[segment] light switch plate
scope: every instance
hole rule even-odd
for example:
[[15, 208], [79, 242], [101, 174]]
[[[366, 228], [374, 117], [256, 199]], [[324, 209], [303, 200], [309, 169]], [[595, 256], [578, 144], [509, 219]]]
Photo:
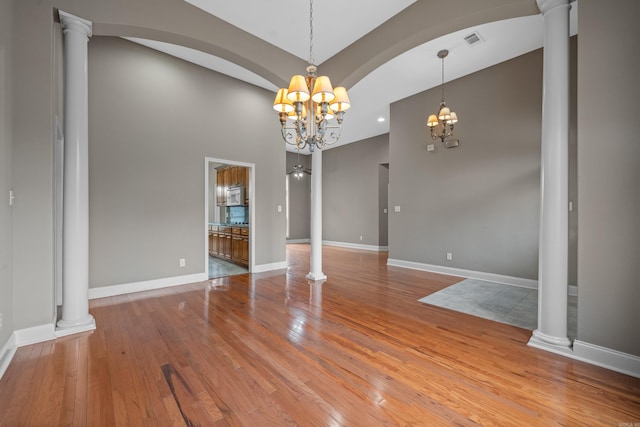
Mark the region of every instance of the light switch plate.
[[401, 211], [400, 206], [395, 206], [394, 208], [394, 212], [399, 212]]

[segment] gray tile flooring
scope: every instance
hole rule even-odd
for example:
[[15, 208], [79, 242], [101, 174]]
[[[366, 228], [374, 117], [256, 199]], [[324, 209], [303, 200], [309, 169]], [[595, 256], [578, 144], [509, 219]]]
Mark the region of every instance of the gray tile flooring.
[[[465, 279], [440, 291], [420, 299], [419, 301], [429, 304], [512, 325], [531, 330], [537, 329], [537, 313], [538, 293], [536, 289], [525, 288], [485, 281], [474, 279]], [[568, 316], [568, 332], [569, 338], [575, 338], [577, 323], [577, 297], [569, 295]]]
[[224, 260], [211, 256], [209, 256], [209, 279], [240, 274], [247, 273], [249, 270], [240, 266]]

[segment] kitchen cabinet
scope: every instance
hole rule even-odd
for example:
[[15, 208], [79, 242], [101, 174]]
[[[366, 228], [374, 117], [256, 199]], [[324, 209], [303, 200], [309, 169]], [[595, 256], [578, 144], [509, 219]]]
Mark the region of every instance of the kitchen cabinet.
[[209, 225], [208, 237], [209, 247], [209, 254], [218, 258], [227, 260], [245, 267], [249, 266], [249, 229], [246, 227], [233, 227], [221, 225]]
[[219, 226], [218, 241], [218, 247], [217, 245], [218, 253], [218, 257], [228, 260], [231, 260], [232, 256], [232, 244], [231, 227]]
[[242, 236], [242, 240], [239, 244], [241, 245], [240, 250], [239, 263], [247, 267], [248, 267], [249, 263], [249, 228], [242, 228], [241, 231]]
[[244, 196], [245, 194], [244, 204], [248, 206], [249, 196], [248, 188], [249, 184], [249, 168], [240, 166], [225, 166], [216, 170], [216, 204], [219, 206], [223, 206], [227, 204], [227, 190], [232, 186], [239, 186], [244, 188]]
[[244, 266], [248, 266], [249, 254], [249, 232], [248, 228], [244, 227], [232, 227], [232, 237], [233, 241], [232, 252], [232, 261], [236, 263]]
[[218, 226], [210, 225], [209, 228], [209, 254], [213, 256], [217, 256], [218, 254]]
[[249, 192], [250, 182], [250, 176], [249, 178], [250, 172], [250, 168], [246, 167], [242, 169], [244, 169], [244, 189], [245, 187], [244, 195], [245, 199], [244, 204], [248, 206], [249, 204], [249, 198], [250, 194]]
[[228, 183], [229, 172], [227, 167], [216, 169], [216, 203], [218, 206], [222, 205], [226, 205], [226, 199], [227, 195]]

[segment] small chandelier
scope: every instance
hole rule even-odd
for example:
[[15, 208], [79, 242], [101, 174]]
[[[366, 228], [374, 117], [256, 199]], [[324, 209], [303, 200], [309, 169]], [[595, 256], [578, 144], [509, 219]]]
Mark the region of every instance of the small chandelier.
[[311, 175], [311, 171], [303, 166], [300, 161], [300, 153], [298, 148], [298, 164], [294, 165], [292, 170], [286, 174], [291, 175], [292, 175], [298, 180], [302, 179], [305, 173]]
[[[345, 87], [332, 87], [329, 77], [325, 76], [316, 76], [317, 68], [313, 63], [313, 0], [310, 0], [310, 43], [309, 58], [306, 77], [301, 75], [293, 75], [288, 88], [280, 88], [277, 93], [273, 107], [279, 114], [282, 136], [286, 143], [294, 145], [299, 149], [303, 149], [308, 145], [311, 152], [316, 148], [322, 149], [325, 145], [337, 142], [340, 136], [342, 122], [345, 111], [351, 107]], [[329, 124], [334, 117], [338, 124]]]
[[437, 115], [430, 115], [427, 120], [427, 125], [430, 129], [432, 139], [440, 139], [446, 148], [451, 148], [459, 146], [459, 140], [453, 139], [454, 124], [458, 122], [457, 114], [454, 112], [446, 105], [444, 95], [444, 58], [448, 55], [449, 51], [445, 49], [438, 52], [437, 55], [442, 61], [442, 96]]

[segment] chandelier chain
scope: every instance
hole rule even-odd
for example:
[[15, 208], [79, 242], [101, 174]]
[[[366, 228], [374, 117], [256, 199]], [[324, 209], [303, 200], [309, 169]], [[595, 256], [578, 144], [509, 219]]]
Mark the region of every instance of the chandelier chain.
[[309, 47], [310, 45], [309, 52], [309, 65], [314, 65], [313, 50], [313, 0], [310, 0], [310, 40]]
[[442, 101], [443, 103], [445, 99], [444, 98], [444, 57], [442, 57], [441, 60], [441, 82], [442, 80], [441, 89]]

